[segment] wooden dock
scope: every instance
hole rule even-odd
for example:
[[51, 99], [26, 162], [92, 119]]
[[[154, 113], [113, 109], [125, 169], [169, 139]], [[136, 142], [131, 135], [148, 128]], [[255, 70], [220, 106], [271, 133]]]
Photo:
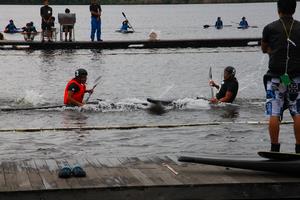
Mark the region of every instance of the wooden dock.
[[120, 41], [114, 41], [94, 42], [86, 41], [64, 42], [48, 42], [34, 41], [30, 42], [22, 41], [10, 41], [6, 40], [0, 41], [0, 50], [21, 50], [28, 49], [39, 50], [48, 49], [52, 50], [59, 49], [118, 49], [139, 48], [143, 49], [148, 48], [186, 48], [190, 47], [195, 48], [208, 47], [206, 48], [223, 47], [233, 47], [256, 46], [260, 45], [261, 38], [221, 38], [219, 39], [199, 39], [177, 40], [158, 40], [154, 41], [146, 40]]
[[[0, 199], [11, 200], [32, 200], [36, 199], [51, 200], [80, 200], [105, 200], [138, 200], [159, 199], [164, 200], [223, 199], [300, 199], [300, 177], [290, 177], [277, 174], [262, 172], [196, 164], [178, 163], [176, 158], [165, 157], [163, 158], [116, 158], [104, 159], [99, 157], [97, 158], [86, 158], [78, 160], [56, 160], [52, 159], [44, 160], [31, 160], [11, 162], [1, 162], [0, 167]], [[58, 178], [58, 174], [59, 168], [67, 164], [71, 166], [79, 163], [87, 173], [87, 177], [81, 178], [72, 177], [67, 179]]]

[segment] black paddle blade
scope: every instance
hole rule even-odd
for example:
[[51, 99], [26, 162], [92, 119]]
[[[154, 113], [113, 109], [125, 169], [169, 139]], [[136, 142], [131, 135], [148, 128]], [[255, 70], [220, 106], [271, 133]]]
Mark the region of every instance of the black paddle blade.
[[209, 73], [209, 79], [212, 80], [212, 68], [210, 66]]
[[210, 25], [203, 25], [203, 29], [204, 27], [205, 29], [210, 27]]
[[124, 12], [122, 12], [122, 14], [126, 19], [126, 16]]

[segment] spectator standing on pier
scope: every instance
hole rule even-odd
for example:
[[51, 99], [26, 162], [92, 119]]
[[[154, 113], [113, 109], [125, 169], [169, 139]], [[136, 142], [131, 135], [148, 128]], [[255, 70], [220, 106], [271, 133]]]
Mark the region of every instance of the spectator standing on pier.
[[264, 83], [266, 91], [266, 113], [269, 117], [269, 132], [271, 143], [271, 151], [278, 152], [280, 151], [279, 135], [280, 129], [280, 124], [284, 110], [288, 108], [293, 119], [294, 123], [294, 133], [296, 142], [295, 147], [296, 153], [300, 153], [300, 74], [300, 22], [293, 18], [296, 8], [296, 0], [278, 0], [277, 4], [277, 8], [279, 19], [265, 26], [263, 30], [261, 48], [263, 52], [269, 55], [268, 71], [264, 76]]
[[100, 3], [96, 2], [99, 0], [91, 0], [90, 8], [91, 18], [91, 36], [90, 34], [91, 41], [94, 41], [95, 37], [95, 33], [97, 37], [97, 41], [102, 41], [101, 36], [101, 16], [102, 10], [100, 4]]
[[44, 43], [44, 36], [48, 38], [48, 41], [52, 41], [52, 26], [54, 22], [53, 23], [52, 13], [52, 9], [49, 5], [49, 4], [48, 0], [44, 0], [44, 6], [40, 8], [40, 13], [42, 20], [41, 26], [42, 28], [42, 40]]

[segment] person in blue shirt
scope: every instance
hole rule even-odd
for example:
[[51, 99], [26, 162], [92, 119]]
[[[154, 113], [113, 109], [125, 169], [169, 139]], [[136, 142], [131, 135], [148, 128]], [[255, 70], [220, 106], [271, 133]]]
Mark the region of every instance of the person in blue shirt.
[[15, 25], [12, 19], [9, 21], [9, 23], [5, 28], [4, 32], [7, 33], [17, 33], [18, 31], [18, 30]]
[[127, 19], [123, 21], [122, 24], [122, 28], [121, 26], [120, 31], [125, 31], [123, 32], [129, 31], [127, 30], [131, 28], [128, 23], [128, 20]]
[[222, 29], [223, 27], [223, 23], [221, 19], [221, 17], [218, 17], [216, 22], [215, 23], [215, 28], [218, 29]]
[[239, 24], [239, 27], [243, 29], [247, 29], [249, 27], [248, 22], [247, 22], [245, 17], [242, 17], [242, 19]]

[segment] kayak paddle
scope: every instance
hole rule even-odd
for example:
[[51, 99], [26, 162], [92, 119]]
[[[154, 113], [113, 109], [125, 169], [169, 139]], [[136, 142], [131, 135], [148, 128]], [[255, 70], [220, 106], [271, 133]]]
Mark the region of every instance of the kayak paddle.
[[122, 12], [122, 14], [124, 17], [128, 22], [128, 23], [133, 31], [134, 31], [134, 29], [127, 18], [124, 12]]
[[[92, 89], [96, 89], [95, 88], [99, 83], [102, 76], [100, 76], [96, 78], [94, 82], [94, 87], [93, 85]], [[89, 100], [92, 94], [93, 93], [89, 93], [89, 95], [86, 100], [85, 102], [86, 104]]]
[[[211, 82], [212, 78], [212, 67], [210, 67], [209, 72], [209, 79]], [[211, 98], [214, 98], [214, 95], [213, 86], [210, 86], [211, 94]]]
[[[215, 27], [215, 25], [211, 25], [205, 24], [207, 25], [203, 25], [203, 28]], [[232, 25], [223, 25], [223, 27], [232, 27]]]

